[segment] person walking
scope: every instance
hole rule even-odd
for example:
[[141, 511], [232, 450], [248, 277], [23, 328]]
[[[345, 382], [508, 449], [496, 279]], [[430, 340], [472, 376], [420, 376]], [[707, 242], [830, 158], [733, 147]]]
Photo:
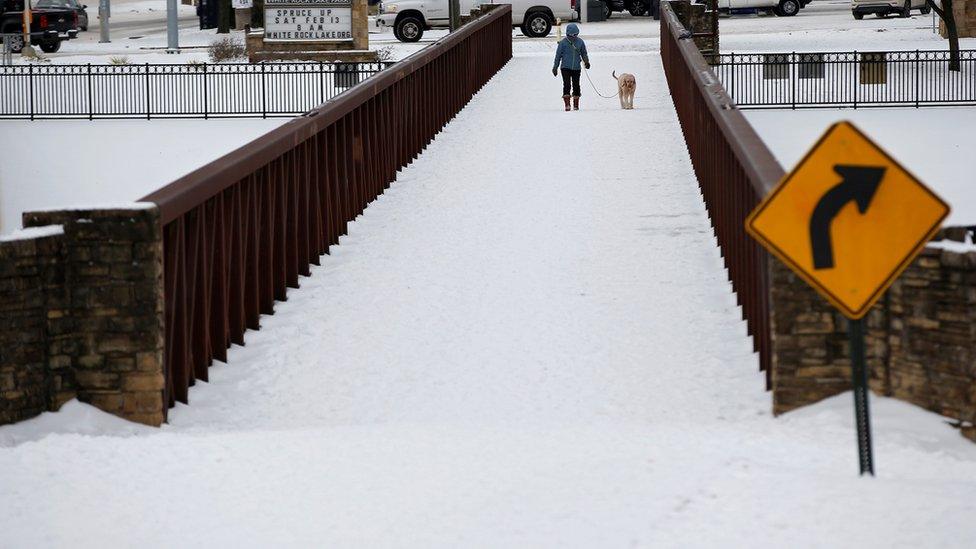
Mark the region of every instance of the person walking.
[[579, 26], [572, 22], [566, 28], [566, 37], [558, 43], [552, 73], [557, 77], [561, 64], [561, 70], [563, 85], [562, 91], [565, 110], [570, 112], [570, 97], [572, 92], [573, 110], [579, 110], [581, 63], [587, 69], [591, 68], [585, 44], [583, 40], [579, 38]]

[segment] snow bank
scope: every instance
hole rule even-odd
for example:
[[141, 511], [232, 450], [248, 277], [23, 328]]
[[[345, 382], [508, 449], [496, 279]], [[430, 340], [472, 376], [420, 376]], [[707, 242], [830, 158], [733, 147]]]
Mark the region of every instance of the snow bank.
[[976, 185], [971, 170], [971, 129], [976, 127], [976, 107], [918, 108], [847, 109], [773, 110], [766, 111], [750, 110], [742, 111], [786, 170], [790, 170], [816, 142], [831, 124], [841, 120], [851, 121], [952, 206], [952, 211], [944, 225], [976, 225]]
[[0, 242], [8, 242], [46, 237], [56, 235], [63, 234], [63, 225], [48, 225], [50, 226], [34, 227], [16, 230], [6, 235], [0, 235]]
[[102, 207], [122, 204], [126, 207], [152, 207], [132, 203], [153, 191], [284, 123], [287, 119], [263, 120], [146, 120], [0, 121], [0, 146], [5, 160], [0, 163], [0, 234], [20, 228], [21, 212], [87, 205]]
[[42, 440], [46, 438], [71, 435], [81, 435], [87, 437], [130, 436], [139, 434], [148, 435], [158, 433], [155, 429], [130, 422], [106, 413], [86, 404], [71, 400], [63, 405], [59, 412], [48, 412], [29, 420], [0, 428], [0, 448], [8, 448]]

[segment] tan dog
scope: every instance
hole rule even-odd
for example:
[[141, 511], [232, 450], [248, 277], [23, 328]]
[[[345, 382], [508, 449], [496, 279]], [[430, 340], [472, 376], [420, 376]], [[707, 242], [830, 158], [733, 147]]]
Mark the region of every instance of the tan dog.
[[633, 103], [636, 86], [636, 79], [634, 75], [629, 73], [622, 73], [619, 78], [616, 75], [614, 70], [612, 73], [614, 78], [618, 80], [618, 92], [622, 109], [633, 109]]

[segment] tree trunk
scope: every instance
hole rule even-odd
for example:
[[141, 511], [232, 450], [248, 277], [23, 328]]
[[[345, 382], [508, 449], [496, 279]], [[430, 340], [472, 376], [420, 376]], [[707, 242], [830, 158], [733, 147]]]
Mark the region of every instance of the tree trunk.
[[934, 0], [927, 0], [927, 4], [935, 11], [942, 20], [945, 25], [948, 36], [950, 55], [949, 70], [959, 72], [961, 69], [958, 31], [954, 17], [952, 0], [941, 0], [941, 7], [935, 4]]
[[264, 19], [264, 0], [254, 0], [251, 13], [251, 26], [254, 28], [264, 28], [265, 24]]
[[233, 11], [231, 3], [231, 0], [218, 0], [218, 27], [217, 34], [225, 34], [229, 33], [231, 28], [233, 25]]
[[960, 59], [959, 38], [953, 11], [952, 0], [942, 0], [944, 13], [943, 18], [947, 28], [950, 51], [950, 56], [949, 71], [960, 71]]

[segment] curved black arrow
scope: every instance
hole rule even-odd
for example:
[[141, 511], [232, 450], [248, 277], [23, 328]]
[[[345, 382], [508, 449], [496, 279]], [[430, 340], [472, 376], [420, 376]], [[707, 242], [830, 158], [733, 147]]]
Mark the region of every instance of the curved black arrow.
[[831, 222], [848, 202], [855, 201], [861, 214], [865, 213], [884, 175], [886, 168], [845, 165], [834, 165], [834, 171], [842, 177], [842, 181], [833, 187], [822, 196], [815, 208], [809, 222], [809, 229], [812, 248], [814, 269], [834, 268], [834, 262], [830, 228]]

